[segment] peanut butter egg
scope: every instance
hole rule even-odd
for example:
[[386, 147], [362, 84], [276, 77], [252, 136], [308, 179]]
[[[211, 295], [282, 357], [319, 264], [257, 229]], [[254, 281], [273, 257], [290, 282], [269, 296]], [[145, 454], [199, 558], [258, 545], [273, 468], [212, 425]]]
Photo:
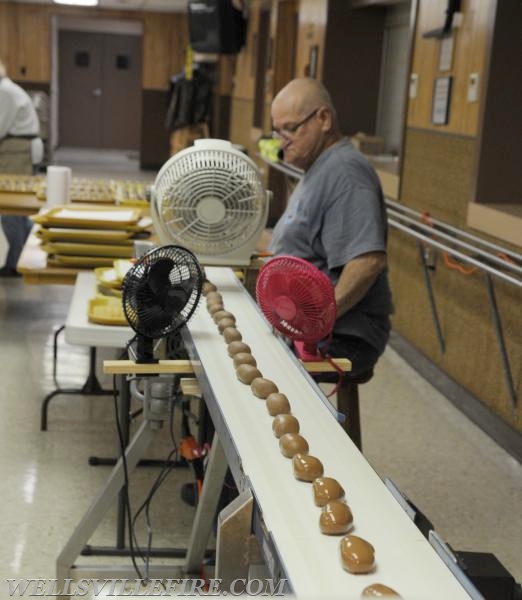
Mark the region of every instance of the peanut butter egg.
[[286, 414], [290, 413], [291, 408], [288, 399], [286, 395], [280, 392], [275, 392], [268, 395], [266, 399], [266, 404], [268, 412], [271, 416], [275, 416], [281, 414]]
[[242, 364], [249, 364], [257, 367], [257, 362], [251, 353], [245, 352], [239, 352], [234, 355], [233, 359], [234, 367], [236, 368]]
[[296, 478], [302, 481], [311, 482], [316, 478], [323, 475], [324, 470], [321, 461], [316, 457], [306, 454], [297, 453], [293, 456], [292, 460], [294, 475]]
[[319, 524], [321, 532], [327, 535], [337, 535], [346, 534], [352, 525], [353, 521], [353, 515], [348, 505], [340, 500], [334, 500], [327, 503], [323, 508], [320, 515]]
[[251, 353], [251, 348], [245, 343], [241, 341], [233, 341], [229, 343], [227, 348], [229, 356], [233, 357], [235, 354], [240, 352]]
[[240, 364], [236, 370], [236, 374], [238, 379], [243, 383], [249, 385], [257, 378], [261, 377], [261, 373], [255, 366], [247, 364]]
[[272, 424], [272, 428], [274, 435], [278, 438], [287, 433], [299, 433], [299, 422], [296, 417], [290, 414], [278, 414], [273, 420]]
[[241, 333], [234, 327], [228, 327], [223, 330], [222, 334], [224, 339], [227, 344], [229, 344], [234, 341], [241, 341], [242, 339]]
[[315, 504], [318, 506], [323, 506], [331, 501], [343, 498], [345, 494], [344, 490], [336, 479], [328, 477], [319, 477], [313, 481], [312, 486]]
[[291, 433], [285, 433], [279, 440], [279, 444], [281, 452], [285, 457], [290, 458], [297, 454], [306, 454], [309, 449], [308, 443], [304, 437], [299, 434]]
[[202, 293], [205, 297], [209, 292], [213, 292], [217, 290], [217, 287], [209, 281], [205, 280], [203, 283], [202, 288]]
[[374, 547], [364, 539], [354, 535], [348, 534], [341, 539], [340, 544], [341, 561], [344, 569], [351, 573], [357, 574], [370, 572], [375, 567], [375, 554]]
[[212, 317], [215, 322], [215, 323], [219, 323], [220, 320], [225, 318], [229, 318], [233, 320], [235, 324], [236, 319], [235, 318], [235, 316], [229, 311], [224, 309], [219, 311], [218, 311], [213, 314]]
[[402, 598], [396, 591], [389, 587], [385, 585], [379, 583], [375, 583], [368, 586], [364, 588], [361, 594], [361, 598], [384, 598], [389, 597]]
[[207, 307], [208, 311], [211, 316], [213, 316], [216, 312], [221, 311], [225, 308], [224, 307], [222, 303], [215, 303], [213, 304], [208, 304]]
[[222, 303], [223, 299], [222, 295], [219, 292], [215, 291], [210, 291], [206, 294], [206, 298], [207, 304], [218, 303]]
[[222, 332], [228, 327], [235, 328], [236, 323], [235, 320], [227, 317], [226, 317], [219, 320], [218, 325], [218, 329], [220, 333], [224, 333]]
[[269, 394], [274, 393], [279, 391], [275, 383], [263, 377], [260, 377], [253, 380], [251, 384], [251, 389], [255, 396], [262, 399], [266, 399]]

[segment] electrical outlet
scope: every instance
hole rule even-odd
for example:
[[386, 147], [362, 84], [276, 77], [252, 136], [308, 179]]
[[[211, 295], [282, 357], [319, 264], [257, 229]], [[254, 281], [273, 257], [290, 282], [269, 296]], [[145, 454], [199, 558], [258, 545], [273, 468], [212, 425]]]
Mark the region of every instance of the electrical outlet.
[[467, 100], [468, 102], [473, 103], [478, 101], [479, 89], [479, 73], [470, 73], [468, 81]]
[[413, 99], [417, 97], [418, 78], [418, 74], [413, 72], [410, 76], [409, 91], [409, 98]]

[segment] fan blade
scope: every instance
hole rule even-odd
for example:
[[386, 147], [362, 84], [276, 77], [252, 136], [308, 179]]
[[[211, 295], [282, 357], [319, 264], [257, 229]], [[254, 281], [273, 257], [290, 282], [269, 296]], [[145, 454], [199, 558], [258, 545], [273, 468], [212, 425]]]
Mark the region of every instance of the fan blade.
[[159, 258], [149, 267], [147, 276], [148, 284], [153, 293], [157, 294], [161, 294], [165, 288], [169, 285], [170, 281], [169, 277], [174, 265], [174, 261], [169, 258]]
[[150, 337], [155, 337], [160, 336], [165, 329], [170, 326], [173, 316], [158, 306], [153, 306], [143, 310], [138, 313], [138, 318], [140, 330], [147, 332]]
[[182, 286], [179, 285], [174, 287], [169, 287], [165, 292], [162, 299], [162, 307], [165, 311], [173, 313], [173, 312], [180, 313], [187, 303], [190, 297], [190, 291], [188, 294], [186, 289]]

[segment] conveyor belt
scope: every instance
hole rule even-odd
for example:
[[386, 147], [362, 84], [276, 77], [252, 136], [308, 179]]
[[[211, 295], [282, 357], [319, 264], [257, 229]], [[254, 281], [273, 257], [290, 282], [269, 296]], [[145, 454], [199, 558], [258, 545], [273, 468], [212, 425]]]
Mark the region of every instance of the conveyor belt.
[[197, 374], [202, 388], [209, 390], [226, 427], [226, 432], [218, 430], [220, 437], [231, 436], [232, 446], [223, 443], [229, 462], [234, 462], [231, 447], [238, 456], [245, 478], [249, 482], [265, 524], [271, 535], [292, 588], [298, 597], [323, 598], [331, 597], [358, 598], [364, 587], [377, 581], [395, 589], [405, 599], [432, 600], [469, 598], [468, 594], [404, 511], [334, 418], [330, 409], [310, 384], [302, 369], [277, 339], [240, 283], [230, 269], [206, 268], [207, 277], [223, 296], [225, 308], [234, 314], [244, 341], [250, 345], [263, 375], [275, 382], [288, 397], [294, 414], [299, 419], [302, 435], [309, 441], [310, 453], [322, 461], [326, 475], [336, 478], [346, 490], [346, 499], [354, 515], [353, 533], [367, 540], [375, 547], [377, 569], [369, 575], [352, 575], [342, 569], [339, 553], [340, 536], [324, 536], [319, 529], [320, 510], [314, 503], [310, 484], [297, 481], [293, 476], [291, 460], [283, 457], [271, 429], [272, 421], [263, 401], [255, 397], [249, 387], [238, 381], [226, 344], [202, 301], [189, 324], [193, 357], [200, 359], [203, 371]]

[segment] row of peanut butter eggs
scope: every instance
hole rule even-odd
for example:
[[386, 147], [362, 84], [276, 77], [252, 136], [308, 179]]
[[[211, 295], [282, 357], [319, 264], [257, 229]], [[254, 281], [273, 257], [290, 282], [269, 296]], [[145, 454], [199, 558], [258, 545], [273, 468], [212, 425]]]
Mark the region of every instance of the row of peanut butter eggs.
[[[242, 340], [242, 336], [236, 326], [235, 316], [225, 309], [222, 296], [211, 283], [206, 294], [208, 310], [228, 346], [228, 354], [232, 357], [238, 380], [250, 386], [255, 396], [266, 401], [267, 410], [274, 418], [272, 424], [274, 435], [278, 438], [281, 452], [285, 457], [292, 459], [294, 475], [298, 480], [312, 483], [315, 504], [322, 508], [319, 521], [321, 533], [328, 535], [344, 535], [340, 544], [340, 550], [343, 567], [351, 573], [367, 573], [373, 570], [375, 565], [374, 547], [364, 539], [354, 535], [346, 535], [353, 523], [353, 516], [348, 504], [344, 501], [345, 493], [338, 481], [330, 477], [323, 477], [324, 471], [321, 461], [308, 453], [309, 447], [307, 440], [299, 434], [299, 421], [292, 415], [289, 401], [285, 394], [281, 393], [274, 382], [263, 377], [251, 352], [251, 348]], [[399, 596], [394, 590], [381, 584], [372, 584], [363, 590], [362, 597]]]

